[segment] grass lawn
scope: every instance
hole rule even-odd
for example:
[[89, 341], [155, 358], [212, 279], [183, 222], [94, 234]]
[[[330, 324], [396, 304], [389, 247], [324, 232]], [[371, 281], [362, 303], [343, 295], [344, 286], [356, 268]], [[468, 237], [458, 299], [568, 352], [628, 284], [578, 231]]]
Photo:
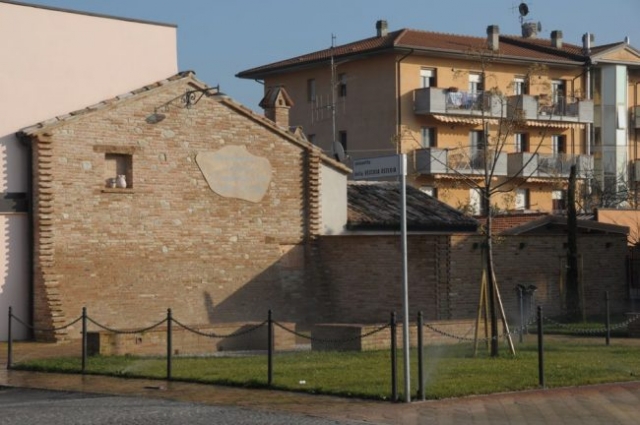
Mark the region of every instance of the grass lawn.
[[[491, 359], [483, 349], [474, 358], [471, 343], [425, 347], [426, 397], [434, 399], [538, 388], [538, 351], [535, 336], [529, 335], [524, 343], [516, 345], [516, 357], [511, 356], [506, 346], [501, 346], [501, 356]], [[290, 353], [277, 353], [274, 357], [273, 388], [296, 391], [388, 400], [391, 395], [391, 364], [389, 351], [355, 352], [322, 352], [303, 351]], [[640, 342], [616, 338], [608, 348], [602, 338], [545, 337], [545, 382], [547, 387], [554, 387], [637, 380], [640, 375]], [[247, 355], [224, 357], [174, 357], [172, 361], [172, 376], [174, 380], [253, 387], [267, 387], [267, 355]], [[91, 374], [162, 379], [166, 378], [167, 364], [164, 358], [121, 356], [105, 357], [88, 357], [86, 372]], [[78, 358], [61, 358], [25, 361], [14, 365], [15, 369], [70, 373], [80, 373], [82, 359]], [[412, 392], [416, 395], [418, 387], [417, 353], [415, 349], [411, 353]], [[402, 355], [398, 352], [398, 391], [404, 389]]]

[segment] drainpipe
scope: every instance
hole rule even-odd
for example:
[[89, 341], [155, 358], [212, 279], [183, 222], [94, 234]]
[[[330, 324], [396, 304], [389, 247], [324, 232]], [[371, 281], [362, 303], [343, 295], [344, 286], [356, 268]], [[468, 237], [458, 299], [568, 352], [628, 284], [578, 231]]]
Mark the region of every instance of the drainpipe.
[[[27, 276], [28, 282], [28, 298], [29, 312], [28, 323], [34, 324], [34, 313], [35, 291], [34, 285], [35, 277], [34, 265], [35, 233], [35, 220], [33, 210], [34, 199], [33, 192], [33, 147], [31, 138], [25, 134], [19, 133], [16, 136], [21, 144], [27, 149], [27, 204], [28, 226], [27, 233], [28, 259], [27, 257], [28, 272]], [[33, 329], [29, 328], [29, 339], [35, 339]]]
[[[638, 159], [638, 135], [639, 129], [635, 127], [635, 122], [638, 122], [638, 88], [640, 84], [640, 81], [637, 81], [634, 86], [634, 98], [633, 102], [634, 112], [634, 121], [633, 125], [634, 129], [634, 164]], [[638, 209], [639, 196], [638, 191], [638, 183], [636, 180], [635, 185], [635, 208]], [[635, 164], [634, 166], [634, 174], [635, 172]]]
[[397, 115], [396, 119], [398, 140], [397, 147], [397, 152], [398, 154], [402, 153], [401, 148], [401, 127], [402, 113], [401, 90], [401, 82], [400, 63], [409, 56], [414, 53], [415, 49], [412, 49], [402, 57], [396, 61], [397, 89]]

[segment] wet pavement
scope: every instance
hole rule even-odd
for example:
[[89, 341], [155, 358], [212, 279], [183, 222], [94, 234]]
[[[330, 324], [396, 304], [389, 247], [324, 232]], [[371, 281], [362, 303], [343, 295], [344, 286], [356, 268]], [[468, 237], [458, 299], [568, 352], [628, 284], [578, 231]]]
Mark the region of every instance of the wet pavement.
[[[127, 406], [135, 406], [155, 412], [164, 412], [169, 416], [172, 407], [178, 412], [186, 408], [183, 419], [208, 407], [233, 408], [230, 415], [238, 414], [236, 420], [226, 419], [218, 423], [268, 424], [272, 423], [349, 424], [357, 423], [380, 424], [636, 424], [640, 422], [640, 381], [635, 382], [554, 389], [545, 389], [432, 401], [405, 403], [380, 402], [267, 390], [256, 390], [153, 380], [127, 379], [93, 376], [51, 374], [6, 370], [6, 345], [0, 344], [0, 386], [13, 388], [0, 393], [0, 400], [4, 400], [7, 392], [19, 389], [34, 389], [64, 391], [74, 395], [100, 395], [110, 402], [117, 400], [126, 403], [124, 398], [111, 399], [106, 396], [126, 397]], [[15, 347], [15, 358], [28, 358], [43, 357], [56, 345], [25, 343]], [[57, 346], [56, 354], [68, 349], [70, 353], [77, 353], [75, 347]], [[188, 423], [198, 423], [193, 415]], [[180, 423], [167, 420], [163, 424]], [[0, 404], [4, 413], [7, 406]], [[183, 406], [174, 402], [188, 403]], [[246, 422], [254, 419], [258, 422]]]

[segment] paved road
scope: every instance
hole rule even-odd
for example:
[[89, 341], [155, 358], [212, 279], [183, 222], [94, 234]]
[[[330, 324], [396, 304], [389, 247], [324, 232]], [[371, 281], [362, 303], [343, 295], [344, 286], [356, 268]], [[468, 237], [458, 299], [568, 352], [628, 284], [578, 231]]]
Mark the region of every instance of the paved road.
[[127, 397], [69, 392], [12, 388], [0, 388], [0, 424], [5, 425], [105, 425], [110, 424], [145, 425], [205, 425], [218, 424], [259, 425], [284, 424], [317, 425], [337, 425], [360, 424], [363, 422], [341, 421], [312, 417], [300, 414], [278, 413], [234, 407], [223, 407], [161, 399], [151, 399], [136, 397]]

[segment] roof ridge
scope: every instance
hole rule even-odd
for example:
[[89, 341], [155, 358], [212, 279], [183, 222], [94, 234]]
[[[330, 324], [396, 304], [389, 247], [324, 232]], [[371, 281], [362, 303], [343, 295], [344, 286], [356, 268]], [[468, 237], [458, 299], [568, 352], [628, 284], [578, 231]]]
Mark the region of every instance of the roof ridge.
[[22, 128], [18, 133], [27, 133], [36, 131], [45, 127], [66, 121], [71, 118], [79, 116], [102, 109], [133, 97], [134, 96], [163, 86], [172, 82], [178, 81], [189, 77], [193, 78], [196, 82], [206, 86], [206, 84], [196, 79], [194, 71], [189, 70], [179, 72], [169, 77], [115, 96], [100, 101], [82, 108], [59, 115], [53, 117]]

